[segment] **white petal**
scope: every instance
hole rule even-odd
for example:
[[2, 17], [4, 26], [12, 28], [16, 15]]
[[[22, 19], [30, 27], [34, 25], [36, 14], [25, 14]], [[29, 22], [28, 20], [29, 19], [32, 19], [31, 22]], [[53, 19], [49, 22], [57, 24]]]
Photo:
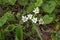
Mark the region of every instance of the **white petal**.
[[29, 19], [25, 16], [22, 16], [22, 21], [25, 22]]
[[37, 18], [34, 18], [33, 16], [32, 22], [36, 23], [37, 22]]
[[32, 14], [29, 14], [27, 15], [30, 20], [32, 18]]
[[37, 6], [33, 11], [35, 14], [39, 13], [39, 8]]
[[42, 18], [40, 18], [39, 23], [40, 24], [44, 24], [44, 22]]

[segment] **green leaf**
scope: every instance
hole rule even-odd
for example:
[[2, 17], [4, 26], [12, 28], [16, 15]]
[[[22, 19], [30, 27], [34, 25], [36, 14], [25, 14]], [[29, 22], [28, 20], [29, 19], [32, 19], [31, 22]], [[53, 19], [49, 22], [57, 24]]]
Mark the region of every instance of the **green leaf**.
[[17, 36], [15, 36], [15, 40], [18, 40]]
[[0, 27], [6, 23], [8, 19], [9, 20], [14, 20], [15, 22], [15, 19], [13, 15], [9, 12], [7, 12], [4, 14], [5, 15], [1, 17], [0, 20]]
[[8, 0], [8, 1], [10, 4], [14, 5], [17, 0]]
[[16, 30], [16, 36], [18, 40], [23, 40], [23, 30], [21, 25], [17, 27]]
[[58, 29], [59, 31], [60, 25], [59, 21], [58, 23], [56, 23], [54, 28], [57, 32]]
[[3, 15], [0, 19], [0, 27], [6, 23], [7, 22], [7, 18], [5, 14], [4, 17]]
[[27, 12], [28, 13], [32, 12], [35, 7], [36, 7], [34, 3], [33, 3], [29, 4], [29, 5], [26, 10]]
[[8, 19], [8, 21], [16, 21], [13, 14], [10, 13], [12, 12], [6, 12], [6, 15]]
[[40, 39], [43, 40], [40, 34], [40, 32], [37, 26], [35, 26], [37, 25], [33, 23], [32, 25], [34, 30], [36, 31]]
[[0, 4], [2, 4], [2, 0], [0, 0]]
[[1, 4], [9, 3], [8, 2], [8, 0], [0, 0]]
[[43, 0], [36, 0], [36, 2], [33, 1], [33, 2], [29, 4], [26, 10], [28, 14], [29, 13], [32, 12], [35, 7], [40, 7], [43, 2]]
[[4, 40], [4, 33], [1, 29], [0, 32], [0, 40]]
[[39, 6], [40, 8], [41, 4], [42, 6], [43, 0], [37, 0], [37, 3], [36, 1], [35, 6]]
[[60, 0], [55, 0], [58, 5], [60, 5]]
[[11, 24], [12, 25], [8, 25], [6, 29], [5, 27], [5, 31], [12, 31], [17, 27], [15, 25]]
[[51, 13], [53, 12], [56, 6], [56, 2], [54, 1], [50, 1], [52, 0], [44, 2], [42, 6], [41, 6], [43, 10], [44, 11], [50, 14]]
[[49, 15], [45, 15], [43, 18], [44, 22], [44, 24], [48, 24], [52, 22], [53, 21], [53, 17], [49, 17]]
[[30, 2], [26, 10], [27, 14], [28, 13], [32, 12], [35, 7], [36, 7], [35, 4], [37, 1], [35, 0], [30, 0]]
[[18, 3], [23, 6], [26, 5], [27, 5], [28, 1], [29, 0], [18, 0]]
[[21, 12], [18, 12], [16, 15], [17, 18], [20, 18], [21, 14], [22, 16]]
[[51, 40], [60, 40], [60, 34], [51, 34]]

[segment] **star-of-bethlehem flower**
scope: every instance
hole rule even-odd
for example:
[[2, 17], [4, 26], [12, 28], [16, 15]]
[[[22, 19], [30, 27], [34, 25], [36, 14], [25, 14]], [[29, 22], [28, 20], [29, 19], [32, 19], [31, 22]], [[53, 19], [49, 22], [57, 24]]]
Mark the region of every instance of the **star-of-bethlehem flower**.
[[28, 19], [32, 19], [32, 16], [34, 15], [31, 14], [26, 15], [28, 16]]
[[34, 17], [30, 20], [32, 20], [32, 22], [36, 23], [37, 22], [37, 18]]
[[40, 24], [44, 24], [44, 22], [42, 18], [40, 18], [39, 23]]
[[35, 14], [39, 13], [39, 8], [37, 6], [33, 11]]
[[25, 22], [29, 19], [25, 16], [22, 16], [22, 21]]

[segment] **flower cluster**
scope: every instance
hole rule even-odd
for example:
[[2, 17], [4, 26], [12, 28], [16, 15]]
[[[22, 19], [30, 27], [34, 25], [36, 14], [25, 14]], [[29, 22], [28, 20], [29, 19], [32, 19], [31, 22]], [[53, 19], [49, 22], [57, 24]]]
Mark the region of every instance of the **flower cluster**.
[[[26, 15], [28, 16], [22, 16], [22, 21], [25, 22], [29, 20], [30, 20], [34, 23], [37, 23], [37, 21], [39, 22], [39, 24], [44, 24], [44, 22], [42, 18], [40, 18], [40, 20], [37, 20], [37, 19], [37, 17], [35, 17], [31, 14]], [[39, 13], [39, 8], [37, 6], [36, 9], [35, 9], [32, 11], [36, 14]]]

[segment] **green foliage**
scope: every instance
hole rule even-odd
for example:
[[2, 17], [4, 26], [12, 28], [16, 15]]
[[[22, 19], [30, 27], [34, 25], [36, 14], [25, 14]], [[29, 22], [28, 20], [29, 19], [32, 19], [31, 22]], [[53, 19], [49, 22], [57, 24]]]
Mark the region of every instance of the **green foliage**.
[[19, 11], [16, 16], [18, 18], [20, 18], [21, 13], [20, 15]]
[[4, 40], [4, 33], [1, 29], [0, 32], [0, 40]]
[[51, 14], [54, 10], [56, 6], [56, 2], [54, 1], [50, 1], [52, 0], [48, 1], [47, 1], [43, 3], [42, 7], [43, 11]]
[[12, 5], [14, 5], [16, 1], [17, 0], [0, 0], [0, 4], [4, 4], [9, 3]]
[[8, 20], [9, 21], [16, 21], [13, 14], [10, 13], [12, 12], [6, 12]]
[[6, 29], [5, 27], [5, 31], [13, 31], [16, 27], [16, 26], [12, 24], [13, 25], [8, 25]]
[[28, 14], [29, 13], [32, 12], [35, 7], [35, 4], [34, 3], [30, 3], [26, 10]]
[[8, 0], [8, 1], [10, 4], [14, 5], [17, 0]]
[[0, 20], [0, 27], [6, 23], [8, 18], [7, 17], [6, 15], [5, 15], [1, 17]]
[[15, 29], [16, 31], [16, 38], [19, 40], [23, 40], [23, 30], [21, 24], [20, 26], [18, 25], [19, 26]]
[[[5, 36], [4, 36], [4, 31], [6, 36], [9, 35], [9, 32], [14, 30], [15, 33], [15, 40], [23, 40], [23, 37], [24, 35], [23, 35], [23, 30], [25, 30], [26, 26], [29, 27], [29, 26], [32, 26], [33, 29], [37, 34], [40, 39], [43, 40], [40, 34], [40, 31], [39, 31], [40, 29], [37, 27], [39, 25], [39, 22], [38, 21], [40, 20], [41, 17], [43, 19], [44, 24], [41, 24], [44, 25], [44, 24], [50, 24], [50, 23], [55, 22], [56, 19], [58, 19], [58, 22], [55, 23], [58, 23], [58, 25], [56, 25], [56, 27], [54, 27], [56, 31], [59, 30], [60, 27], [59, 19], [60, 20], [59, 17], [56, 16], [57, 13], [56, 13], [56, 10], [57, 8], [60, 5], [60, 0], [0, 0], [0, 11], [1, 13], [0, 13], [0, 40], [4, 40], [4, 38]], [[39, 19], [39, 20], [37, 20], [37, 23], [36, 24], [33, 23], [31, 24], [31, 21], [32, 19], [30, 20], [29, 18], [28, 21], [24, 22], [22, 21], [22, 16], [24, 16], [25, 17], [26, 16], [26, 17], [29, 17], [27, 16], [29, 13], [32, 14], [33, 17], [31, 18], [36, 17], [37, 19]], [[52, 38], [51, 40], [60, 40], [60, 34], [56, 34], [56, 35], [52, 34], [51, 37]], [[34, 8], [38, 7], [39, 8], [39, 13], [38, 14], [35, 14], [31, 12], [34, 10]], [[31, 32], [27, 32], [27, 36], [29, 36], [30, 38]], [[45, 15], [40, 15], [45, 13]], [[35, 22], [36, 20], [33, 19]], [[10, 22], [12, 22], [11, 24]], [[27, 24], [27, 25], [24, 25]], [[36, 40], [37, 38], [35, 39]], [[41, 10], [43, 10], [41, 11]], [[13, 13], [13, 12], [15, 12]], [[42, 12], [44, 12], [42, 13]], [[4, 13], [2, 14], [2, 13]], [[2, 16], [2, 15], [4, 15]], [[13, 22], [15, 22], [13, 23]], [[16, 23], [16, 22], [18, 22]], [[23, 26], [25, 26], [23, 27]], [[3, 29], [1, 30], [1, 29]], [[4, 30], [2, 31], [2, 30]], [[6, 37], [6, 38], [8, 38]], [[1, 11], [2, 11], [2, 12]], [[26, 19], [25, 20], [26, 20]], [[4, 26], [3, 25], [4, 25]], [[3, 27], [2, 26], [3, 26]], [[43, 27], [42, 27], [43, 28]], [[29, 31], [29, 30], [28, 30]], [[29, 40], [29, 39], [28, 40]]]
[[27, 5], [27, 4], [29, 0], [18, 0], [18, 3], [23, 6], [26, 5]]
[[2, 4], [2, 1], [0, 0], [0, 4]]
[[35, 25], [37, 24], [32, 24], [33, 28], [32, 26], [33, 30], [35, 30], [36, 31], [40, 39], [43, 40], [40, 34], [40, 32], [37, 26]]
[[36, 1], [35, 6], [39, 6], [40, 8], [41, 4], [42, 6], [43, 0], [37, 0], [37, 3]]
[[5, 16], [0, 17], [0, 27], [6, 23], [6, 22], [10, 20], [11, 21], [15, 21], [15, 19], [13, 15], [9, 12], [7, 12], [3, 15]]
[[5, 0], [0, 0], [0, 4], [4, 4], [8, 2], [8, 0], [7, 1]]
[[39, 6], [40, 7], [42, 5], [43, 1], [41, 0], [37, 0], [36, 2], [32, 1], [34, 2], [30, 3], [26, 10], [28, 14], [29, 13], [32, 12], [34, 8]]
[[60, 0], [55, 0], [58, 5], [60, 5]]
[[44, 23], [44, 24], [48, 24], [52, 22], [53, 21], [53, 17], [48, 16], [50, 15], [46, 15], [43, 17]]
[[51, 40], [60, 40], [60, 34], [51, 34]]

